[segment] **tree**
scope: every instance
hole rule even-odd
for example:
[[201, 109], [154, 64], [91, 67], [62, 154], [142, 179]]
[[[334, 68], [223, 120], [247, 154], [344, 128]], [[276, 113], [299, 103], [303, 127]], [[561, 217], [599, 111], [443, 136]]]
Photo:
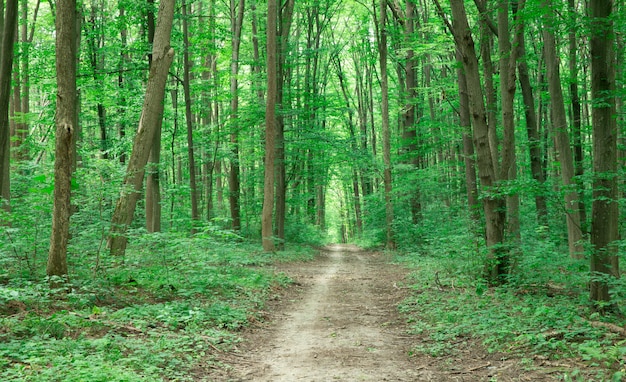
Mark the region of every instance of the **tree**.
[[492, 283], [501, 283], [508, 270], [508, 254], [503, 246], [505, 218], [504, 201], [494, 190], [497, 182], [496, 173], [489, 137], [489, 127], [487, 123], [487, 115], [484, 102], [477, 58], [464, 4], [462, 0], [450, 0], [453, 19], [453, 24], [449, 26], [462, 59], [462, 64], [465, 72], [473, 131], [474, 145], [476, 149], [479, 180], [485, 192], [483, 202], [486, 230], [486, 243], [489, 250], [488, 256], [485, 266], [485, 277]]
[[618, 227], [617, 178], [617, 139], [615, 93], [615, 71], [613, 45], [615, 38], [611, 19], [612, 11], [612, 0], [591, 0], [589, 4], [590, 26], [591, 35], [590, 42], [591, 66], [593, 141], [593, 169], [594, 173], [591, 236], [592, 253], [590, 266], [591, 274], [590, 297], [596, 311], [604, 312], [616, 308], [610, 303], [609, 286], [610, 278], [619, 277], [617, 251]]
[[77, 15], [76, 0], [58, 0], [57, 5], [56, 30], [56, 60], [57, 82], [56, 129], [55, 160], [55, 180], [52, 228], [46, 273], [50, 276], [67, 277], [68, 270], [67, 263], [67, 248], [69, 239], [71, 188], [73, 145], [74, 137], [77, 127], [76, 100], [77, 96], [76, 81], [76, 19]]
[[552, 17], [553, 13], [550, 7], [551, 2], [544, 2], [544, 26], [543, 30], [544, 52], [550, 97], [552, 121], [559, 158], [563, 183], [565, 190], [565, 214], [567, 223], [569, 252], [571, 257], [580, 259], [583, 255], [582, 240], [582, 231], [578, 201], [577, 185], [574, 176], [574, 163], [567, 128], [567, 121], [562, 91], [558, 58]]
[[[196, 177], [196, 172], [193, 135], [193, 116], [191, 108], [192, 104], [191, 95], [191, 77], [190, 73], [191, 67], [190, 54], [188, 10], [189, 5], [183, 0], [182, 3], [183, 29], [183, 42], [184, 46], [183, 57], [183, 87], [185, 102], [185, 116], [187, 131], [187, 146], [190, 188], [191, 208], [191, 216], [192, 224], [197, 223], [200, 219], [198, 207], [198, 195]], [[195, 227], [192, 227], [192, 233], [195, 233]]]
[[267, 29], [266, 33], [267, 91], [267, 95], [265, 121], [265, 145], [264, 168], [264, 192], [262, 218], [262, 243], [264, 251], [273, 251], [276, 249], [273, 236], [274, 185], [275, 150], [276, 128], [277, 124], [276, 113], [276, 108], [278, 81], [278, 68], [277, 55], [278, 51], [277, 42], [277, 25], [278, 13], [277, 0], [268, 0]]
[[280, 7], [278, 16], [277, 55], [277, 76], [276, 107], [281, 111], [276, 113], [276, 139], [275, 150], [276, 148], [275, 169], [276, 182], [275, 189], [275, 234], [279, 241], [278, 246], [280, 250], [284, 249], [285, 233], [286, 203], [287, 179], [286, 180], [285, 133], [285, 119], [283, 109], [285, 109], [284, 94], [283, 92], [288, 81], [287, 76], [286, 64], [288, 49], [288, 38], [292, 23], [295, 0], [286, 0], [284, 5]]
[[393, 228], [393, 206], [391, 197], [392, 187], [391, 158], [391, 141], [389, 121], [389, 97], [387, 67], [387, 1], [381, 0], [379, 9], [380, 13], [380, 18], [378, 26], [378, 40], [380, 71], [381, 93], [381, 113], [382, 123], [383, 157], [384, 166], [383, 175], [384, 190], [386, 225], [386, 247], [393, 250], [396, 246], [395, 242]]
[[4, 11], [4, 19], [2, 34], [2, 45], [0, 48], [0, 202], [5, 210], [9, 210], [10, 192], [10, 135], [9, 112], [9, 104], [14, 52], [14, 46], [18, 9], [18, 0], [7, 0]]
[[[148, 232], [161, 232], [161, 196], [160, 171], [159, 167], [161, 162], [161, 149], [162, 119], [159, 119], [152, 141], [150, 149], [150, 153], [146, 170], [147, 174], [146, 178], [145, 195], [145, 208], [146, 228]], [[147, 25], [147, 33], [148, 43], [153, 47], [155, 34], [154, 0], [147, 0], [147, 15], [146, 19]], [[148, 55], [148, 75], [152, 64], [152, 54]], [[122, 164], [125, 164], [125, 155], [122, 155]]]
[[231, 161], [229, 177], [229, 196], [230, 210], [233, 230], [237, 231], [241, 228], [240, 205], [240, 180], [239, 145], [239, 123], [238, 118], [239, 96], [238, 82], [239, 68], [239, 54], [243, 21], [245, 2], [244, 0], [238, 0], [238, 6], [236, 0], [230, 0], [230, 7], [231, 29], [231, 46], [230, 85], [231, 103], [230, 103], [231, 139]]
[[132, 220], [139, 191], [141, 187], [146, 164], [150, 153], [150, 149], [155, 133], [163, 114], [163, 102], [168, 71], [173, 59], [174, 51], [170, 44], [170, 38], [173, 20], [175, 0], [162, 0], [159, 5], [159, 9], [152, 53], [152, 63], [140, 119], [125, 177], [122, 186], [121, 194], [118, 200], [112, 217], [108, 243], [112, 255], [124, 255], [127, 243], [126, 231]]
[[[545, 176], [542, 163], [541, 142], [539, 134], [537, 112], [535, 108], [535, 102], [529, 72], [526, 55], [524, 30], [523, 25], [518, 31], [517, 39], [518, 43], [517, 47], [519, 60], [518, 65], [519, 82], [523, 100], [527, 135], [529, 143], [530, 165], [532, 178], [539, 184], [539, 190], [535, 195], [535, 202], [537, 214], [537, 221], [539, 225], [544, 226], [548, 225], [548, 210], [544, 188]], [[517, 8], [513, 8], [516, 13]]]
[[[516, 90], [516, 75], [517, 49], [512, 49], [509, 28], [509, 1], [500, 0], [498, 7], [498, 42], [500, 61], [500, 93], [503, 130], [502, 149], [499, 180], [515, 180], [517, 176], [517, 164], [515, 152], [515, 131], [514, 98]], [[514, 241], [520, 241], [519, 202], [519, 195], [515, 193], [508, 196], [506, 201], [507, 205], [508, 230]], [[520, 7], [524, 7], [524, 0], [514, 4]], [[523, 24], [516, 20], [516, 28], [520, 28]], [[516, 38], [520, 33], [515, 33]], [[514, 45], [519, 44], [515, 40]]]

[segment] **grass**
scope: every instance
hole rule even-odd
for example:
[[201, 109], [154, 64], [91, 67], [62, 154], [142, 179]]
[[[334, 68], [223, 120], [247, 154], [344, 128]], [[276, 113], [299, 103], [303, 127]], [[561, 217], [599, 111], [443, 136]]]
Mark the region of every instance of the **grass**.
[[9, 269], [0, 282], [0, 381], [186, 381], [210, 372], [211, 368], [220, 366], [215, 354], [234, 345], [238, 340], [237, 332], [256, 319], [266, 300], [276, 294], [278, 289], [292, 281], [284, 275], [275, 272], [273, 264], [284, 261], [308, 260], [314, 256], [311, 249], [294, 247], [284, 252], [273, 254], [260, 252], [259, 245], [231, 237], [216, 237], [215, 232], [205, 232], [190, 238], [168, 234], [136, 234], [124, 260], [94, 255], [71, 255], [71, 283], [66, 290], [51, 290], [43, 275], [24, 276], [17, 266]]

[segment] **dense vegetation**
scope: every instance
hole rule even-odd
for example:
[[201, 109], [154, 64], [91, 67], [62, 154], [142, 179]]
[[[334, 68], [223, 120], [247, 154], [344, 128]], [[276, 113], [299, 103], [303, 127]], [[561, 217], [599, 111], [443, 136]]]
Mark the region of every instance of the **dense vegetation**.
[[255, 319], [274, 289], [290, 281], [271, 269], [275, 262], [312, 258], [313, 250], [298, 246], [341, 241], [398, 251], [400, 261], [413, 268], [416, 293], [401, 306], [418, 331], [432, 332], [433, 343], [417, 350], [439, 355], [453, 350], [450, 339], [470, 335], [481, 339], [490, 350], [586, 359], [601, 380], [622, 376], [626, 353], [622, 314], [626, 293], [618, 262], [623, 255], [624, 149], [623, 88], [626, 22], [624, 5], [604, 0], [555, 2], [534, 0], [416, 1], [256, 1], [92, 0], [4, 0], [0, 53], [0, 236], [0, 380], [148, 380], [192, 378], [212, 368], [211, 354], [236, 340], [235, 331]]

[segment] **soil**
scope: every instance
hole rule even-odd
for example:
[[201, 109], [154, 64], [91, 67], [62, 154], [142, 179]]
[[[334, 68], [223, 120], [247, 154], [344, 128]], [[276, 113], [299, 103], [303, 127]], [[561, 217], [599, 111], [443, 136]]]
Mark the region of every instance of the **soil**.
[[278, 270], [284, 272], [296, 281], [296, 288], [289, 288], [269, 305], [266, 322], [258, 324], [243, 334], [244, 339], [233, 352], [224, 353], [221, 361], [228, 366], [209, 377], [210, 381], [453, 381], [557, 381], [564, 364], [530, 369], [519, 360], [485, 352], [477, 341], [467, 339], [459, 343], [454, 355], [436, 358], [412, 350], [421, 342], [429, 340], [423, 335], [410, 334], [406, 323], [407, 318], [398, 313], [397, 306], [409, 292], [402, 287], [407, 271], [390, 263], [387, 254], [362, 251], [353, 246], [335, 245], [329, 247], [314, 261], [283, 266]]

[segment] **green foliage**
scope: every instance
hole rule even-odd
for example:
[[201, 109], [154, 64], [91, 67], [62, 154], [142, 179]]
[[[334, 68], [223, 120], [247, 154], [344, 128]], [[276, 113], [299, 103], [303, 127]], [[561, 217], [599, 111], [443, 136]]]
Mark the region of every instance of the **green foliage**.
[[[291, 282], [286, 276], [273, 272], [271, 265], [276, 262], [311, 259], [313, 250], [298, 247], [276, 254], [260, 253], [258, 244], [245, 242], [232, 233], [207, 228], [191, 239], [178, 234], [147, 234], [136, 231], [126, 257], [122, 259], [78, 251], [73, 254], [71, 284], [68, 291], [52, 291], [44, 279], [30, 278], [11, 267], [0, 288], [0, 380], [33, 381], [159, 381], [164, 379], [193, 380], [193, 369], [209, 367], [214, 361], [212, 355], [217, 348], [227, 348], [237, 341], [237, 332], [257, 316], [265, 301], [276, 293], [276, 289]], [[8, 264], [16, 263], [17, 259], [7, 259]]]
[[[581, 371], [562, 370], [565, 380], [620, 380], [626, 367], [626, 343], [621, 337], [594, 323], [599, 321], [620, 323], [620, 317], [589, 315], [587, 262], [570, 259], [559, 235], [553, 236], [542, 226], [531, 232], [525, 232], [525, 240], [513, 254], [513, 262], [507, 285], [490, 289], [482, 278], [484, 252], [481, 245], [466, 228], [465, 216], [448, 211], [443, 213], [426, 210], [421, 228], [414, 227], [412, 232], [422, 240], [399, 255], [397, 260], [412, 269], [408, 284], [413, 293], [399, 307], [405, 313], [414, 333], [421, 335], [426, 339], [414, 350], [436, 356], [443, 356], [457, 352], [466, 343], [479, 340], [488, 351], [523, 356], [530, 359], [567, 360], [580, 366]], [[617, 283], [611, 286], [617, 296], [624, 293], [625, 288]]]

